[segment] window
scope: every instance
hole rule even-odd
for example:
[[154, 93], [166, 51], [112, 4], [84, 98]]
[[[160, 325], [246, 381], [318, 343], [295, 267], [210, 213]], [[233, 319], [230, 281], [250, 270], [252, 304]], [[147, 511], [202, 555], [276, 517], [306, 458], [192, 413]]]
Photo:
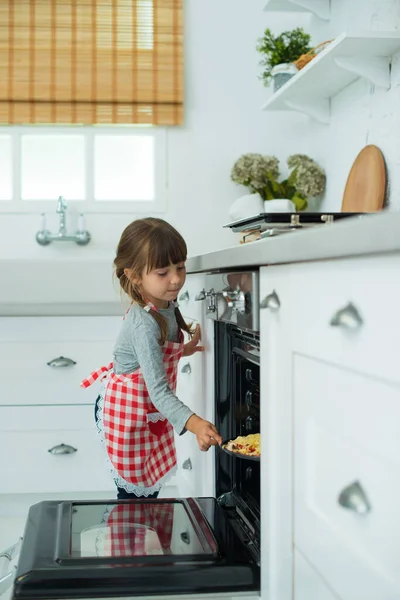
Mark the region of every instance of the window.
[[64, 196], [69, 206], [83, 212], [165, 212], [167, 187], [166, 168], [166, 131], [160, 128], [104, 127], [7, 127], [0, 129], [0, 212], [47, 212], [60, 195]]

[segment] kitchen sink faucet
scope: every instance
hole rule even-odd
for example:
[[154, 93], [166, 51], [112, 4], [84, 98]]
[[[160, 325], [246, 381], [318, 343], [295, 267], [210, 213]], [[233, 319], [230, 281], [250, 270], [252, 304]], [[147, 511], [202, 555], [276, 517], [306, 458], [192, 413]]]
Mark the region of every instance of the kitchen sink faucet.
[[59, 196], [57, 206], [56, 213], [60, 215], [59, 222], [59, 228], [58, 233], [52, 233], [46, 229], [46, 222], [45, 213], [42, 213], [42, 219], [41, 228], [36, 235], [36, 241], [42, 245], [47, 245], [54, 241], [73, 241], [80, 245], [85, 245], [89, 243], [91, 238], [90, 234], [84, 227], [84, 217], [82, 213], [80, 214], [78, 222], [78, 230], [72, 235], [67, 235], [66, 219], [67, 204], [63, 196]]

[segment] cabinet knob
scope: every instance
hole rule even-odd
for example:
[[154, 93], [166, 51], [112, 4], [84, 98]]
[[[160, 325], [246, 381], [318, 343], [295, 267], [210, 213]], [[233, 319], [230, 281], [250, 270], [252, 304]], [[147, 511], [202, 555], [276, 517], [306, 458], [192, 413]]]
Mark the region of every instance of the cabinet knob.
[[278, 310], [280, 307], [280, 302], [279, 298], [275, 290], [270, 294], [268, 295], [261, 301], [260, 305], [260, 309], [265, 309], [267, 308], [271, 310]]
[[183, 462], [182, 467], [183, 469], [187, 470], [191, 470], [193, 469], [192, 465], [191, 460], [192, 459], [188, 458]]
[[48, 366], [56, 368], [63, 367], [69, 367], [74, 365], [78, 363], [69, 358], [68, 358], [61, 356], [50, 360], [47, 364]]
[[343, 507], [353, 511], [359, 514], [368, 514], [371, 510], [371, 506], [365, 492], [360, 484], [357, 480], [342, 490], [340, 494], [338, 499], [338, 503]]
[[187, 363], [182, 367], [181, 372], [181, 373], [186, 374], [190, 374], [192, 371], [190, 363]]
[[330, 324], [331, 326], [342, 327], [348, 329], [359, 329], [364, 322], [355, 306], [351, 303], [348, 303], [346, 306], [340, 309], [335, 313], [331, 319]]
[[201, 301], [205, 299], [206, 298], [206, 294], [205, 289], [202, 289], [195, 297], [195, 301]]
[[59, 455], [72, 454], [76, 452], [78, 450], [70, 445], [66, 444], [61, 444], [57, 445], [49, 449], [48, 452], [54, 455]]
[[179, 297], [179, 301], [189, 301], [190, 298], [189, 293], [187, 290], [186, 291], [182, 293]]

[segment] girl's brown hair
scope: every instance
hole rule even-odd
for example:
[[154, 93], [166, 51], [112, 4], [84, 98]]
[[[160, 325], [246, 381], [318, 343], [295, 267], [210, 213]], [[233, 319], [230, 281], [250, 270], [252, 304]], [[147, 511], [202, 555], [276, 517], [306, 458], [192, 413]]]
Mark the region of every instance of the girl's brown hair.
[[[114, 262], [116, 275], [124, 292], [137, 304], [144, 307], [146, 302], [136, 285], [125, 275], [124, 270], [131, 269], [134, 277], [140, 278], [146, 268], [147, 273], [155, 269], [160, 269], [186, 261], [187, 255], [187, 247], [184, 240], [177, 230], [164, 220], [156, 218], [145, 218], [136, 220], [126, 227], [122, 234], [117, 248], [117, 252]], [[166, 320], [158, 311], [150, 310], [151, 314], [158, 324], [161, 332], [160, 345], [165, 343], [168, 332], [168, 325]], [[194, 332], [193, 328], [185, 322], [177, 306], [175, 310], [178, 327], [192, 336]]]

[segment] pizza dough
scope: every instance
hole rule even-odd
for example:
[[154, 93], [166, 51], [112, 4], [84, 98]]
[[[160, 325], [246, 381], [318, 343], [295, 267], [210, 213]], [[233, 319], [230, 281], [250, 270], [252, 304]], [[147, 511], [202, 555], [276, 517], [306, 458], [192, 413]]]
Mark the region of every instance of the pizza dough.
[[247, 436], [240, 436], [235, 439], [228, 442], [224, 445], [224, 448], [229, 451], [248, 456], [252, 456], [257, 457], [261, 456], [260, 441], [260, 434], [251, 434]]

